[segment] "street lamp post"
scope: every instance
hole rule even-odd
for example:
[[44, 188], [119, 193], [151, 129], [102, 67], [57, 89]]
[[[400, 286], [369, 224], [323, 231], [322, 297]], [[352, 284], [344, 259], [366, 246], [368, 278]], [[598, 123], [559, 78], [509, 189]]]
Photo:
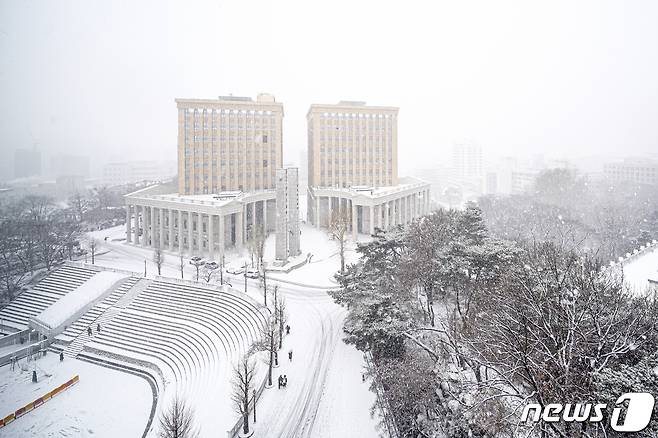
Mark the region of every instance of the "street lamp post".
[[243, 273], [244, 277], [244, 292], [246, 295], [247, 291], [247, 266], [249, 265], [245, 261]]

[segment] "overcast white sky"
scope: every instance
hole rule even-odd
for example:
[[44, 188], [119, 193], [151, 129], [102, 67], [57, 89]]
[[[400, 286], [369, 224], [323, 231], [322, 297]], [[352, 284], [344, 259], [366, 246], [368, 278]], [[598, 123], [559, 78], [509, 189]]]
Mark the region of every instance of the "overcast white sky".
[[145, 2], [0, 0], [0, 163], [11, 165], [14, 148], [37, 145], [43, 151], [89, 154], [96, 166], [107, 160], [148, 159], [175, 159], [176, 129], [175, 97], [211, 98], [224, 94], [255, 96], [259, 92], [272, 92], [285, 107], [284, 144], [285, 161], [297, 161], [306, 143], [305, 113], [310, 103], [331, 103], [346, 99], [400, 107], [399, 151], [402, 168], [434, 165], [459, 140], [470, 139], [495, 154], [602, 155], [646, 154], [658, 151], [658, 1], [467, 1], [397, 2], [352, 0], [310, 1], [225, 1]]

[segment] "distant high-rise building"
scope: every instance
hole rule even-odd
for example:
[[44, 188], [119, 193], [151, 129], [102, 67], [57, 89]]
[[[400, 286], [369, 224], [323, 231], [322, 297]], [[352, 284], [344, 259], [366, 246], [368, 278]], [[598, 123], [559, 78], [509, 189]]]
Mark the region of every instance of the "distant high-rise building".
[[477, 193], [481, 193], [483, 188], [483, 165], [482, 150], [480, 146], [470, 143], [458, 143], [453, 146], [452, 163], [455, 178], [466, 191], [472, 191]]
[[289, 257], [298, 255], [300, 251], [299, 199], [298, 168], [284, 168], [277, 170], [276, 179], [276, 224], [275, 247], [275, 256], [277, 260], [286, 261]]
[[658, 161], [647, 159], [634, 158], [616, 162], [608, 163], [604, 165], [604, 176], [610, 180], [620, 182], [629, 182], [653, 185], [658, 185]]
[[364, 102], [350, 102], [342, 101], [334, 105], [312, 104], [307, 114], [308, 134], [308, 177], [309, 185], [314, 187], [393, 186], [398, 183], [397, 165], [397, 122], [398, 108], [392, 107], [366, 106]]
[[274, 95], [260, 94], [255, 101], [248, 97], [221, 96], [217, 99], [176, 99], [178, 111], [178, 157], [179, 193], [187, 195], [194, 194], [208, 194], [226, 191], [254, 191], [266, 189], [274, 189], [276, 169], [282, 166], [282, 129], [283, 105], [275, 101]]
[[35, 149], [16, 149], [14, 155], [14, 178], [25, 178], [35, 176], [40, 176], [42, 167], [41, 164], [41, 152]]

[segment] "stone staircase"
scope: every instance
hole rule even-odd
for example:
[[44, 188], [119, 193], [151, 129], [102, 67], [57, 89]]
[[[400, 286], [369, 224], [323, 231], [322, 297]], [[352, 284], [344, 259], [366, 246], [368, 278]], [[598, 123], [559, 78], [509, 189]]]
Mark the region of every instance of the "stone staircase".
[[[138, 295], [150, 284], [151, 280], [143, 279], [137, 279], [128, 290], [109, 307], [104, 307], [104, 311], [94, 319], [88, 322], [80, 334], [69, 344], [63, 350], [65, 356], [75, 358], [83, 350], [86, 343], [93, 340], [94, 336], [98, 335], [98, 326], [100, 325], [101, 331], [114, 317], [122, 312], [132, 301]], [[88, 328], [91, 328], [91, 335], [88, 334]]]

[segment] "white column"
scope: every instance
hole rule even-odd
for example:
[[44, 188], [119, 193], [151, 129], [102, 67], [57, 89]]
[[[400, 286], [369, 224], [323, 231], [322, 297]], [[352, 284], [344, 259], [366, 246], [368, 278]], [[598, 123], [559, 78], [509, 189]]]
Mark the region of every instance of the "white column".
[[178, 237], [178, 249], [180, 254], [182, 254], [184, 250], [183, 245], [183, 214], [182, 210], [179, 210], [178, 213], [177, 235]]
[[376, 206], [372, 205], [370, 206], [369, 207], [369, 213], [370, 217], [369, 226], [370, 233], [371, 235], [374, 234], [374, 228], [375, 224], [374, 223], [375, 218], [374, 211], [375, 207]]
[[131, 215], [131, 208], [130, 204], [128, 204], [124, 207], [126, 207], [126, 242], [131, 244], [132, 240], [132, 236]]
[[358, 216], [357, 206], [355, 205], [353, 201], [351, 202], [352, 210], [352, 237], [355, 242], [357, 241]]
[[243, 238], [243, 212], [241, 211], [235, 214], [235, 241], [236, 239], [235, 246], [237, 248], [242, 248]]
[[214, 219], [213, 215], [208, 215], [208, 245], [209, 257], [214, 260], [214, 236], [213, 219]]
[[193, 254], [194, 249], [193, 240], [193, 224], [192, 219], [193, 221], [192, 212], [188, 211], [187, 229], [188, 233], [188, 249], [190, 254]]
[[252, 205], [252, 233], [253, 233], [256, 227], [256, 210], [257, 212], [256, 206], [257, 202], [253, 202]]
[[383, 204], [378, 204], [377, 209], [377, 216], [378, 228], [383, 229], [383, 215], [382, 213], [384, 209], [383, 206]]
[[388, 230], [390, 225], [389, 221], [390, 215], [390, 206], [388, 200], [384, 205], [384, 229], [387, 230]]
[[219, 218], [219, 234], [218, 241], [219, 249], [220, 261], [222, 256], [223, 258], [225, 247], [225, 232], [224, 215], [220, 213]]
[[160, 248], [164, 248], [164, 210], [161, 208], [158, 209], [159, 215], [159, 240], [158, 244]]
[[316, 196], [316, 209], [315, 214], [316, 224], [316, 228], [319, 229], [320, 227], [320, 203], [321, 205], [320, 199], [320, 195]]
[[155, 248], [155, 240], [157, 235], [155, 229], [155, 207], [151, 207], [151, 211], [149, 213], [151, 216], [151, 235], [150, 233], [151, 239], [151, 248]]
[[197, 213], [197, 238], [198, 252], [200, 256], [203, 254], [203, 226], [202, 228], [203, 220], [203, 216], [201, 213]]
[[143, 238], [143, 242], [142, 243], [144, 247], [148, 246], [149, 236], [149, 230], [148, 221], [149, 223], [148, 215], [147, 211], [148, 211], [146, 206], [142, 206], [142, 218]]
[[173, 252], [174, 244], [174, 224], [173, 211], [172, 209], [168, 209], [168, 236], [169, 250]]
[[134, 205], [134, 237], [135, 245], [139, 245], [140, 243], [139, 229], [140, 229], [139, 209], [139, 205]]

